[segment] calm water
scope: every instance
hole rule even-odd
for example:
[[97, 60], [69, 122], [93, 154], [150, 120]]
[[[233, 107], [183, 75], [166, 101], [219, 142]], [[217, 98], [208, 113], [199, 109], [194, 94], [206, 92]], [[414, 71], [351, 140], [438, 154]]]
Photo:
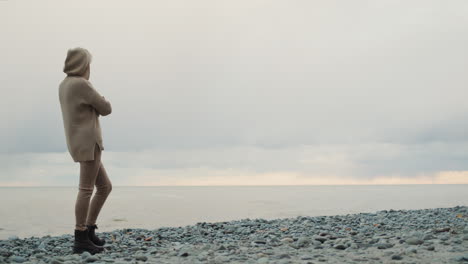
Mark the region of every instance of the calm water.
[[[153, 229], [164, 226], [181, 226], [194, 224], [198, 222], [207, 222], [236, 220], [246, 218], [264, 218], [269, 219], [301, 216], [312, 216], [370, 212], [386, 209], [417, 209], [468, 205], [468, 185], [397, 185], [395, 186], [234, 186], [210, 187], [114, 187], [98, 219], [99, 232], [128, 227]], [[74, 227], [74, 205], [78, 187], [0, 187], [0, 239], [5, 239], [12, 235], [17, 235], [21, 238], [33, 236], [72, 234]]]

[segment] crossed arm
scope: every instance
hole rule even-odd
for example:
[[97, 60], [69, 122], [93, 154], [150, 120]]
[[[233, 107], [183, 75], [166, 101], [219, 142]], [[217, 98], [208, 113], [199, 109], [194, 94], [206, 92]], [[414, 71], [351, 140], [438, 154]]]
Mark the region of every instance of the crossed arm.
[[104, 96], [102, 96], [97, 92], [89, 81], [86, 81], [86, 84], [84, 88], [85, 89], [84, 98], [87, 104], [91, 105], [96, 111], [99, 115], [105, 116], [110, 114], [112, 112], [112, 108], [110, 102], [105, 99]]

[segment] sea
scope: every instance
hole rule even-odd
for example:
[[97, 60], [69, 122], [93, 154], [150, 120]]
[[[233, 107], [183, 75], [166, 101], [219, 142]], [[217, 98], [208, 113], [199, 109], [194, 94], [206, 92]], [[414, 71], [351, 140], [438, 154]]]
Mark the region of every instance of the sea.
[[[161, 227], [173, 227], [191, 225], [201, 222], [217, 222], [234, 220], [264, 218], [269, 220], [277, 218], [293, 218], [299, 216], [319, 216], [374, 212], [381, 210], [397, 210], [439, 208], [459, 206], [468, 206], [468, 185], [363, 185], [303, 186], [164, 186], [146, 187], [114, 186], [97, 220], [98, 232], [127, 228], [143, 228], [152, 230]], [[0, 187], [0, 239], [7, 239], [16, 236], [20, 238], [73, 234], [75, 222], [74, 207], [79, 187]]]

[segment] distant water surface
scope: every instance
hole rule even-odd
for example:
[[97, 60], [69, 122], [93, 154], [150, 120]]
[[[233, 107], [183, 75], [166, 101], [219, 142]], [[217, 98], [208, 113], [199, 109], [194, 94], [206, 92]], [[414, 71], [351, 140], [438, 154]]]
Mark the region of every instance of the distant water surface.
[[[191, 225], [200, 222], [210, 222], [262, 218], [269, 219], [302, 216], [315, 216], [371, 212], [387, 209], [420, 209], [468, 205], [468, 185], [367, 185], [365, 186], [181, 186], [139, 187], [114, 187], [98, 219], [98, 232], [124, 228], [140, 228], [155, 229], [163, 226], [167, 227]], [[73, 233], [75, 220], [74, 211], [75, 200], [78, 191], [78, 187], [0, 187], [0, 239], [5, 239], [13, 235], [21, 237], [69, 234]]]

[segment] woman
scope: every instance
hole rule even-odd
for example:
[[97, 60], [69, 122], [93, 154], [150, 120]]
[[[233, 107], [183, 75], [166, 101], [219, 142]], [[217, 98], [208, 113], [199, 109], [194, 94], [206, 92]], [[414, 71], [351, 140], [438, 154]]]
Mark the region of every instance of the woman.
[[[86, 250], [92, 254], [102, 252], [105, 241], [95, 236], [96, 220], [102, 207], [112, 188], [111, 183], [101, 161], [101, 151], [104, 150], [99, 121], [99, 115], [105, 116], [110, 114], [112, 110], [109, 102], [97, 92], [89, 81], [90, 71], [91, 54], [85, 49], [81, 48], [68, 49], [63, 71], [68, 74], [59, 86], [59, 94], [67, 146], [70, 154], [74, 161], [80, 163], [80, 170], [79, 189], [75, 206], [75, 214], [76, 220], [73, 253], [81, 253]], [[92, 200], [90, 200], [95, 186], [96, 192]]]

